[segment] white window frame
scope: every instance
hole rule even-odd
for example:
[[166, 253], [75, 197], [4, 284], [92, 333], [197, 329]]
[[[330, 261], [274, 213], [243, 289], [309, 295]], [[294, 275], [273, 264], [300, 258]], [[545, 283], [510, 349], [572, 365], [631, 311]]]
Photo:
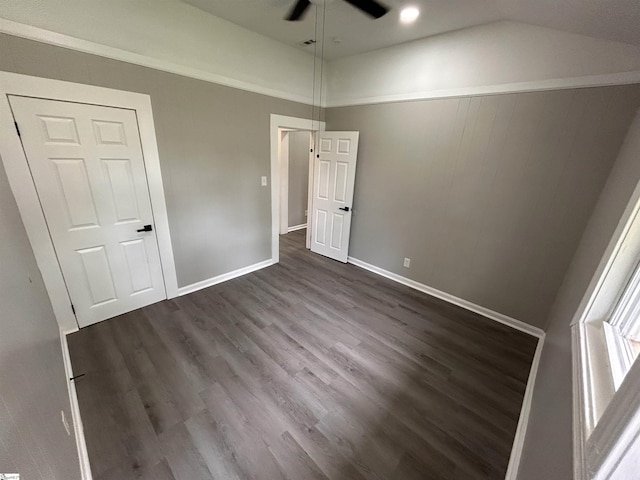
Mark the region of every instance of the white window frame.
[[619, 330], [622, 335], [628, 338], [636, 340], [640, 339], [640, 321], [637, 320], [640, 316], [640, 258], [634, 270], [617, 306], [613, 313], [609, 322]]
[[0, 71], [0, 126], [0, 153], [12, 192], [14, 196], [61, 331], [66, 334], [78, 330], [78, 323], [70, 307], [71, 303], [35, 187], [21, 142], [16, 130], [9, 127], [14, 121], [9, 102], [8, 95], [23, 96], [130, 109], [136, 112], [149, 190], [167, 297], [172, 298], [178, 296], [178, 288], [158, 151], [150, 97], [148, 95], [18, 74]]
[[[617, 391], [631, 368], [636, 358], [630, 339], [638, 340], [638, 332], [640, 325], [640, 263], [636, 260], [636, 264], [624, 289], [610, 316], [603, 325], [606, 344], [609, 356], [610, 366], [615, 390]], [[640, 247], [633, 249], [640, 251]]]
[[635, 356], [632, 345], [627, 337], [620, 331], [619, 327], [608, 322], [604, 322], [603, 325], [606, 345], [610, 364], [611, 373], [615, 392], [619, 389], [624, 379], [631, 368], [635, 360]]
[[[640, 362], [634, 362], [630, 369], [620, 362], [625, 361], [616, 343], [621, 341], [617, 327], [608, 323], [638, 261], [640, 250], [640, 183], [638, 183], [573, 320], [572, 326], [573, 378], [574, 413], [574, 480], [633, 478], [640, 469], [640, 457], [637, 452], [640, 447]], [[622, 369], [629, 371], [622, 381]]]

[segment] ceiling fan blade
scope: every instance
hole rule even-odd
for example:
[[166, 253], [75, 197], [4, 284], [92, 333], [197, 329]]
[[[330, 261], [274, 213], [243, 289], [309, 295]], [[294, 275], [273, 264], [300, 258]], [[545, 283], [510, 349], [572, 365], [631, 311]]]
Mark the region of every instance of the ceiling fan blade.
[[306, 11], [311, 4], [310, 0], [298, 0], [285, 19], [288, 21], [297, 21], [301, 20]]
[[349, 3], [371, 16], [377, 19], [385, 15], [390, 9], [374, 0], [345, 0]]

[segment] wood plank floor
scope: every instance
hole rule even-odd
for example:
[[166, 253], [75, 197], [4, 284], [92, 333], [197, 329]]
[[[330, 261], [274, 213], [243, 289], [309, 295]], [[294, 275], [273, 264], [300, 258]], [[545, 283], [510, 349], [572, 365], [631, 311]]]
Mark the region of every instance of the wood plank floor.
[[93, 479], [206, 480], [213, 479], [292, 480], [315, 479], [350, 480], [379, 479], [504, 479], [526, 382], [537, 339], [350, 265], [344, 265], [306, 251], [303, 230], [281, 237], [281, 263], [211, 288], [138, 310], [84, 329], [68, 337], [74, 374], [86, 374], [76, 382]]

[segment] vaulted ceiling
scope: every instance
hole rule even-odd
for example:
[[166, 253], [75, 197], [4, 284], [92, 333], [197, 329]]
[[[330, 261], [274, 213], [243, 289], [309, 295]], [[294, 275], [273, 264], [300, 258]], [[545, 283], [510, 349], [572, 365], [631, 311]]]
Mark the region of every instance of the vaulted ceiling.
[[[314, 47], [301, 45], [305, 40], [321, 38], [321, 32], [316, 32], [316, 23], [321, 26], [323, 22], [315, 20], [324, 18], [324, 58], [331, 59], [343, 57], [459, 29], [500, 20], [511, 20], [543, 26], [583, 35], [630, 44], [640, 45], [640, 1], [634, 0], [380, 0], [392, 9], [390, 13], [378, 20], [372, 20], [343, 0], [328, 0], [325, 12], [321, 7], [313, 7], [301, 22], [287, 22], [283, 19], [296, 0], [180, 0], [202, 10], [258, 33], [311, 52]], [[414, 24], [402, 26], [397, 19], [401, 7], [412, 4], [420, 8], [422, 14]]]

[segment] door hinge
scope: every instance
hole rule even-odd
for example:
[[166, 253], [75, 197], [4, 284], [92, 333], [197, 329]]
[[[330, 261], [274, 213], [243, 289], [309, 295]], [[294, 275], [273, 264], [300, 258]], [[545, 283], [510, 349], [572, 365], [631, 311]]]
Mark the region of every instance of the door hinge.
[[76, 314], [75, 308], [73, 304], [71, 304], [71, 308], [74, 315]]
[[14, 121], [14, 123], [18, 136], [21, 137], [21, 133], [17, 122]]

